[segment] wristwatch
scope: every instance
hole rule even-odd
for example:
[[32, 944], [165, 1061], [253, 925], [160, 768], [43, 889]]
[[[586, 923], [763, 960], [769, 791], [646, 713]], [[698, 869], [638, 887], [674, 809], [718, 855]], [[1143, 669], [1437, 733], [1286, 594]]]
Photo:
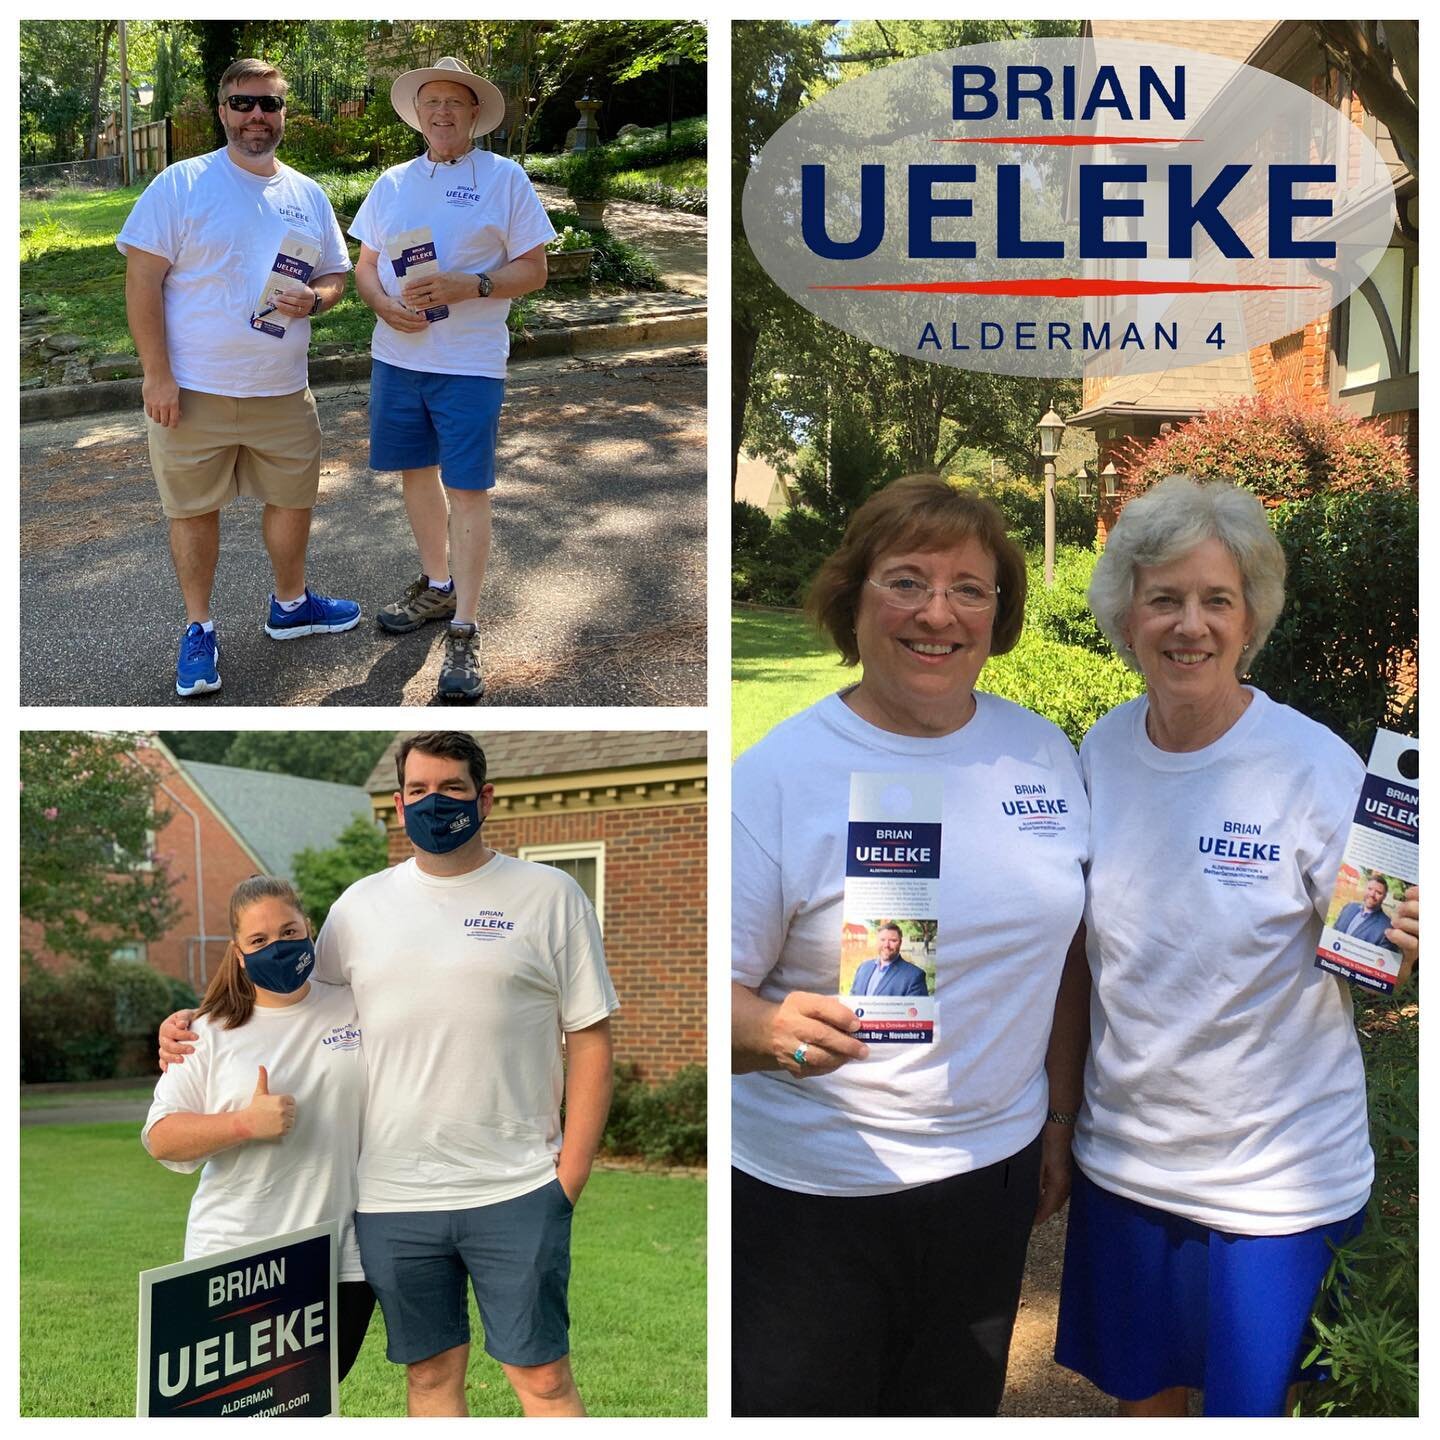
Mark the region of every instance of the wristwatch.
[[479, 272], [475, 276], [479, 298], [489, 298], [492, 292], [493, 284], [491, 277], [486, 272]]
[[308, 313], [310, 317], [315, 317], [320, 313], [322, 301], [321, 295], [317, 292], [311, 309]]
[[1074, 1126], [1077, 1118], [1077, 1112], [1066, 1112], [1052, 1109], [1047, 1112], [1047, 1123], [1059, 1124], [1067, 1126]]

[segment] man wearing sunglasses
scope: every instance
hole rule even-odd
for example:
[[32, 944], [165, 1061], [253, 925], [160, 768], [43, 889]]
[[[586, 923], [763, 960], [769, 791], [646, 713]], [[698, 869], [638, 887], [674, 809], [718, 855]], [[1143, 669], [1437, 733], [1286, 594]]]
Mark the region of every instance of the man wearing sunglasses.
[[421, 573], [376, 619], [389, 634], [410, 633], [430, 621], [448, 622], [437, 692], [442, 700], [474, 703], [484, 692], [475, 619], [490, 546], [496, 445], [509, 349], [507, 318], [511, 300], [546, 284], [545, 246], [556, 234], [526, 173], [515, 162], [473, 144], [505, 119], [505, 99], [497, 87], [449, 56], [395, 78], [390, 95], [396, 115], [425, 138], [425, 154], [383, 172], [362, 204], [349, 231], [361, 244], [355, 282], [361, 297], [378, 317], [372, 340], [371, 469], [401, 472], [405, 505], [418, 548]]
[[[170, 530], [171, 552], [187, 615], [176, 670], [176, 694], [188, 697], [220, 689], [218, 644], [209, 608], [219, 550], [220, 510], [239, 494], [264, 501], [262, 531], [275, 579], [265, 629], [276, 641], [354, 628], [361, 615], [357, 603], [325, 596], [305, 584], [306, 547], [319, 482], [321, 433], [306, 369], [311, 319], [342, 299], [351, 262], [329, 201], [316, 183], [275, 160], [284, 131], [286, 78], [263, 60], [242, 59], [229, 66], [219, 85], [219, 116], [228, 141], [223, 149], [169, 166], [154, 179], [135, 204], [116, 241], [127, 258], [126, 299], [129, 324], [144, 371], [143, 394], [152, 467]], [[273, 273], [281, 275], [280, 288], [260, 303]]]

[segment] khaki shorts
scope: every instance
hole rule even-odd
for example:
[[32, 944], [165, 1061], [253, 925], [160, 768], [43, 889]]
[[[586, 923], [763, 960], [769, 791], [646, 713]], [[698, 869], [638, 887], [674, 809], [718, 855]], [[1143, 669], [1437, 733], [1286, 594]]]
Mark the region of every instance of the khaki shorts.
[[318, 491], [322, 436], [313, 396], [308, 388], [283, 396], [230, 397], [180, 389], [180, 424], [172, 430], [147, 420], [150, 459], [165, 515], [171, 518], [189, 518], [217, 511], [239, 495], [253, 496], [280, 508], [313, 509]]

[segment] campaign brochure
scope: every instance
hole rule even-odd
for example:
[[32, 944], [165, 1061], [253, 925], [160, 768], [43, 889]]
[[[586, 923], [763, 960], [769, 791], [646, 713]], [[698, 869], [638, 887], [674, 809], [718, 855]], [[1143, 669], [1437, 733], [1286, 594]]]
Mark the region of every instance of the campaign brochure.
[[298, 283], [307, 286], [322, 253], [321, 247], [312, 238], [291, 228], [286, 233], [249, 321], [253, 329], [276, 338], [284, 338], [291, 319], [275, 307], [275, 294]]
[[[402, 281], [429, 276], [440, 272], [432, 231], [429, 226], [421, 226], [398, 233], [387, 242], [386, 251], [398, 280]], [[427, 321], [433, 324], [447, 317], [449, 313], [448, 305], [439, 305], [427, 308], [422, 312]]]
[[1394, 906], [1407, 887], [1418, 883], [1418, 794], [1419, 748], [1417, 740], [1381, 728], [1376, 734], [1340, 870], [1317, 951], [1316, 965], [1360, 986], [1392, 994], [1401, 965], [1401, 953], [1383, 934], [1392, 924]]
[[855, 1037], [869, 1044], [933, 1043], [936, 1029], [934, 957], [937, 949], [943, 789], [934, 774], [852, 773], [851, 779], [838, 995], [863, 1022]]
[[338, 1221], [332, 1220], [207, 1256], [140, 1272], [136, 1415], [142, 1417], [293, 1417], [338, 1415], [337, 1294]]

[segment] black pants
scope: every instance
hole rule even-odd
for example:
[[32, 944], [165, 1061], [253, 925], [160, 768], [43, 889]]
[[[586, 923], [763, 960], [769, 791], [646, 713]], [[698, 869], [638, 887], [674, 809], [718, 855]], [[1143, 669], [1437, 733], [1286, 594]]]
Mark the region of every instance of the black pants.
[[868, 1197], [813, 1197], [771, 1186], [732, 1170], [732, 1409], [735, 1416], [990, 1416], [999, 1408], [1031, 1225], [1038, 1198], [1040, 1151], [1039, 1137], [1021, 1152], [990, 1167], [890, 1194]]
[[343, 1381], [352, 1367], [363, 1344], [375, 1303], [375, 1296], [367, 1281], [342, 1282], [337, 1284], [338, 1334], [338, 1378]]

